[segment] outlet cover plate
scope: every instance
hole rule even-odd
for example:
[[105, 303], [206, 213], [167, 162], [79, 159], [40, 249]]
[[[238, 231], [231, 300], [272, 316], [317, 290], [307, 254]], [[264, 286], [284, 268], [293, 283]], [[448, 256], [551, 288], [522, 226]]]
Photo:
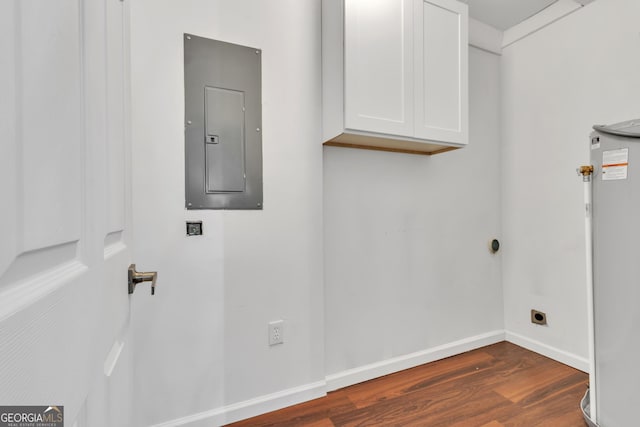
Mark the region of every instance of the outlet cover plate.
[[284, 329], [284, 320], [276, 320], [278, 321], [273, 321], [268, 324], [268, 338], [269, 346], [271, 346], [284, 343], [284, 339], [283, 335]]

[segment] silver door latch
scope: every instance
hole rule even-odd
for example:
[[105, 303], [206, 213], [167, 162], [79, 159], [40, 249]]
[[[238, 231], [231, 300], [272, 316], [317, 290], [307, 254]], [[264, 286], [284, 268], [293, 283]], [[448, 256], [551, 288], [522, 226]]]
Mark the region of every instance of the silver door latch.
[[135, 264], [131, 264], [128, 269], [128, 293], [132, 295], [134, 291], [137, 284], [146, 281], [151, 281], [151, 295], [155, 295], [155, 289], [157, 277], [157, 272], [137, 272]]

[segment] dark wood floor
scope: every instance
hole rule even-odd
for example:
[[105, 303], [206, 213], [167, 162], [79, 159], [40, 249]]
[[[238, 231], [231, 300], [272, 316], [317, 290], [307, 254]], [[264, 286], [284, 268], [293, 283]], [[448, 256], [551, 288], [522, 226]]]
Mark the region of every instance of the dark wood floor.
[[497, 344], [335, 391], [322, 398], [236, 423], [229, 426], [303, 426], [320, 427], [343, 426], [428, 426], [509, 427], [514, 426], [585, 427], [578, 406], [588, 382], [587, 374], [507, 342]]

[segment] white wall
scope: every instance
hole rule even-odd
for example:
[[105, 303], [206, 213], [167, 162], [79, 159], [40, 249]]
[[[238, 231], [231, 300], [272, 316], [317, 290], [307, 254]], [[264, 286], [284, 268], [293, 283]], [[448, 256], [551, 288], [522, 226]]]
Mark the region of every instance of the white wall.
[[[510, 339], [586, 370], [587, 342], [582, 180], [576, 176], [575, 167], [589, 163], [589, 134], [593, 124], [613, 123], [640, 116], [639, 104], [640, 96], [640, 40], [638, 26], [640, 19], [640, 3], [636, 0], [599, 0], [505, 49], [502, 56], [503, 100], [502, 130], [503, 208], [505, 317]], [[543, 327], [530, 324], [530, 308], [547, 312], [549, 326]]]
[[[511, 46], [500, 57], [470, 48], [470, 144], [467, 148], [431, 157], [338, 148], [324, 148], [324, 205], [322, 155], [320, 143], [320, 1], [135, 0], [132, 4], [134, 206], [136, 247], [134, 260], [141, 269], [159, 269], [158, 295], [150, 298], [142, 287], [133, 300], [137, 367], [137, 426], [183, 418], [182, 423], [218, 423], [322, 393], [325, 372], [339, 384], [381, 374], [374, 366], [392, 370], [404, 366], [396, 362], [409, 354], [409, 364], [498, 338], [505, 326], [511, 339], [579, 366], [586, 355], [586, 312], [584, 290], [581, 184], [573, 169], [588, 161], [587, 137], [591, 125], [636, 118], [640, 87], [637, 79], [640, 3], [635, 0], [601, 0]], [[263, 48], [263, 133], [265, 210], [253, 212], [184, 211], [182, 32]], [[266, 322], [280, 318], [286, 319], [286, 344], [271, 349], [266, 344]], [[205, 237], [185, 238], [184, 220], [203, 219]], [[529, 322], [530, 307], [548, 312], [549, 327], [533, 327]], [[495, 236], [504, 244], [498, 256], [489, 253], [487, 244]], [[326, 281], [323, 297], [323, 237]]]
[[[470, 47], [470, 140], [467, 148], [429, 157], [416, 155], [328, 147], [324, 148], [324, 170], [326, 370], [339, 386], [407, 366], [406, 362], [396, 359], [411, 354], [415, 355], [410, 363], [421, 363], [444, 354], [441, 347], [467, 338], [471, 346], [487, 342], [475, 338], [503, 329], [503, 315], [500, 254], [491, 255], [488, 244], [495, 237], [500, 238], [499, 57]], [[490, 338], [500, 340], [504, 337], [499, 332]]]
[[[324, 392], [322, 230], [322, 149], [320, 143], [320, 1], [133, 0], [132, 4], [132, 76], [135, 251], [134, 259], [140, 270], [159, 270], [157, 294], [150, 298], [147, 286], [141, 285], [132, 298], [136, 349], [136, 427], [171, 420], [171, 425], [195, 420], [203, 425], [213, 425], [249, 415], [254, 411], [271, 409], [268, 402], [287, 402], [286, 390], [302, 386], [289, 399], [309, 398]], [[184, 151], [183, 32], [262, 49], [264, 211], [184, 211]], [[285, 344], [270, 348], [267, 344], [267, 322], [277, 319], [285, 319]], [[185, 219], [198, 219], [204, 221], [204, 237], [185, 237]], [[267, 397], [267, 403], [249, 403], [246, 411], [242, 402], [285, 390], [285, 400]]]

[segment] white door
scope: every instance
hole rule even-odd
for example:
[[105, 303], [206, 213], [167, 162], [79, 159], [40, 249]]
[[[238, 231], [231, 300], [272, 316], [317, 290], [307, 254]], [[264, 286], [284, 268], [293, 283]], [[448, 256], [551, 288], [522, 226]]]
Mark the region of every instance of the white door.
[[350, 0], [345, 2], [345, 127], [349, 129], [413, 137], [413, 43], [412, 0], [383, 0], [372, 2], [368, 0]]
[[[130, 262], [130, 158], [128, 112], [128, 5], [119, 0], [7, 0], [0, 3], [0, 373], [0, 405], [64, 405], [65, 426], [126, 426], [131, 423], [132, 353], [129, 336], [130, 298], [127, 291], [127, 268]], [[137, 294], [150, 292], [147, 284], [138, 286]]]
[[414, 0], [415, 96], [415, 138], [464, 144], [468, 143], [468, 16], [467, 5], [455, 0]]

